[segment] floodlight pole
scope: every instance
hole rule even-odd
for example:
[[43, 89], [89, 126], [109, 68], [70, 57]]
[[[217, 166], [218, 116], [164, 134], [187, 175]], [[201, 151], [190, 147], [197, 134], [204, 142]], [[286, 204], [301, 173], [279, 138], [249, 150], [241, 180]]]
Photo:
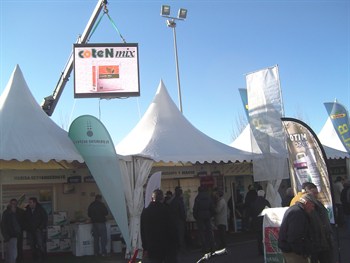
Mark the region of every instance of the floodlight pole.
[[176, 68], [177, 84], [178, 88], [178, 92], [179, 108], [181, 113], [183, 113], [182, 104], [181, 88], [179, 72], [178, 53], [177, 48], [176, 29], [176, 23], [173, 18], [172, 20], [167, 20], [167, 25], [173, 29], [174, 48], [175, 58]]
[[178, 89], [179, 109], [181, 113], [183, 113], [182, 104], [181, 87], [180, 82], [178, 56], [177, 46], [176, 31], [176, 24], [175, 20], [179, 20], [182, 21], [186, 19], [187, 15], [187, 9], [181, 8], [179, 9], [177, 17], [171, 17], [170, 14], [170, 9], [171, 9], [169, 5], [162, 5], [161, 10], [161, 16], [167, 18], [166, 22], [167, 26], [173, 29], [174, 49], [175, 56], [176, 70], [177, 81]]

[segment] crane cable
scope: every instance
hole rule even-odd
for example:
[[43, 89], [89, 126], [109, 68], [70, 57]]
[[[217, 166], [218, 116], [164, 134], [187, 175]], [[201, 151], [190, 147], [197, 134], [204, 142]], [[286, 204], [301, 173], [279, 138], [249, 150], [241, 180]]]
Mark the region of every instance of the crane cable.
[[106, 14], [110, 21], [112, 25], [119, 35], [119, 36], [123, 42], [124, 43], [126, 43], [126, 41], [122, 35], [121, 34], [118, 28], [113, 20], [109, 14], [109, 13], [106, 2], [105, 4], [104, 2], [104, 8], [102, 16], [99, 18], [91, 32], [91, 33], [88, 39], [89, 40], [93, 34], [100, 23], [104, 15]]

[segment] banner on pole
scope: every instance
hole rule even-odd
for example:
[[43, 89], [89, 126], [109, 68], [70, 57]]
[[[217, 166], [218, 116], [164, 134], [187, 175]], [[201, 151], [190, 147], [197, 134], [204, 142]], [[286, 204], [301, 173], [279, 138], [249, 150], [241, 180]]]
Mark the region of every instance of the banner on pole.
[[256, 144], [252, 142], [252, 152], [255, 153], [253, 159], [254, 181], [267, 181], [288, 178], [287, 157], [287, 152], [285, 142], [285, 136], [280, 118], [282, 117], [283, 113], [282, 97], [281, 95], [278, 70], [277, 66], [268, 68], [255, 72], [251, 73], [246, 76], [249, 114], [249, 122], [251, 130], [251, 142], [255, 138]]
[[239, 91], [243, 105], [246, 115], [248, 121], [249, 119], [249, 115], [248, 100], [247, 89], [239, 89]]
[[105, 126], [95, 117], [88, 115], [84, 115], [75, 119], [72, 123], [69, 129], [69, 136], [82, 156], [84, 160], [95, 180], [98, 187], [107, 203], [110, 210], [119, 227], [127, 246], [130, 247], [130, 240], [128, 222], [124, 190], [118, 156], [117, 156], [113, 142]]
[[301, 185], [305, 182], [312, 182], [317, 186], [319, 194], [318, 195], [318, 200], [325, 206], [328, 211], [329, 218], [331, 223], [334, 223], [334, 216], [328, 167], [326, 161], [326, 156], [323, 148], [316, 135], [310, 127], [301, 121], [293, 118], [281, 118], [287, 135], [287, 144], [289, 156], [289, 163], [290, 177], [294, 191], [295, 192], [301, 191]]
[[340, 140], [349, 154], [350, 154], [350, 122], [348, 113], [345, 107], [341, 104], [337, 102], [328, 102], [324, 104], [331, 120], [334, 128]]

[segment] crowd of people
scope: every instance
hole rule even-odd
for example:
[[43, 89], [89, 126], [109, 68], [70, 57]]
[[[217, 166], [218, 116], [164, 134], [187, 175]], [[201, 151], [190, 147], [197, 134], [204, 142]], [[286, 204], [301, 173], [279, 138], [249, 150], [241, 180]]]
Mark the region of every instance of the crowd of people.
[[[285, 212], [279, 232], [278, 246], [282, 252], [286, 263], [300, 262], [323, 263], [333, 263], [336, 248], [335, 239], [327, 209], [318, 199], [318, 190], [316, 185], [310, 182], [304, 182], [301, 191], [294, 195], [291, 187], [287, 188], [281, 205], [288, 208]], [[227, 247], [226, 235], [234, 212], [236, 217], [242, 218], [242, 231], [255, 231], [257, 243], [257, 250], [261, 256], [264, 252], [263, 243], [263, 217], [260, 213], [266, 208], [271, 207], [261, 186], [257, 184], [249, 187], [244, 199], [238, 190], [237, 195], [226, 202], [222, 190], [209, 190], [205, 187], [200, 185], [193, 207], [193, 216], [196, 222], [198, 237], [203, 253], [211, 252]], [[184, 241], [186, 216], [181, 187], [177, 187], [175, 196], [169, 190], [164, 198], [162, 190], [157, 190], [153, 193], [151, 205], [142, 212], [141, 219], [141, 235], [144, 249], [147, 254], [148, 262], [177, 262], [177, 253], [186, 247]], [[333, 184], [333, 198], [335, 206], [335, 220], [338, 225], [346, 225], [350, 237], [350, 181], [345, 181], [339, 176]]]
[[18, 205], [17, 199], [11, 199], [6, 209], [2, 215], [1, 226], [1, 230], [5, 245], [5, 263], [20, 263], [23, 259], [23, 231], [26, 231], [33, 258], [36, 262], [41, 263], [45, 261], [46, 257], [46, 244], [47, 230], [48, 216], [44, 208], [43, 208], [35, 197], [31, 197], [28, 204], [25, 209], [21, 209]]
[[[284, 215], [279, 231], [278, 246], [282, 252], [286, 263], [300, 262], [323, 263], [333, 263], [335, 248], [333, 230], [330, 222], [327, 209], [318, 199], [318, 190], [316, 185], [310, 182], [304, 182], [300, 191], [295, 196], [291, 188], [286, 189], [286, 193], [282, 200], [282, 206], [288, 207]], [[266, 208], [271, 207], [261, 186], [257, 184], [249, 187], [244, 199], [238, 190], [237, 195], [226, 202], [223, 191], [219, 189], [210, 190], [204, 186], [200, 186], [193, 207], [193, 216], [196, 222], [199, 243], [203, 252], [206, 253], [225, 248], [227, 244], [227, 232], [234, 213], [238, 217], [242, 218], [242, 230], [256, 232], [257, 248], [258, 253], [263, 255], [263, 218], [260, 213]], [[173, 193], [169, 190], [164, 197], [162, 190], [158, 189], [153, 192], [151, 202], [143, 211], [141, 215], [141, 236], [145, 263], [178, 263], [177, 253], [187, 253], [186, 234], [186, 211], [182, 189], [178, 186]], [[23, 231], [26, 231], [33, 258], [38, 263], [44, 262], [46, 257], [46, 244], [48, 217], [47, 213], [35, 197], [30, 197], [26, 209], [19, 209], [17, 199], [11, 199], [6, 210], [2, 213], [1, 230], [5, 244], [5, 263], [21, 263], [23, 259]], [[106, 255], [107, 234], [106, 227], [106, 218], [108, 210], [102, 199], [102, 195], [96, 195], [94, 201], [88, 206], [88, 215], [91, 219], [95, 255]], [[333, 186], [333, 197], [335, 209], [335, 221], [338, 226], [345, 226], [350, 237], [350, 181], [337, 176]]]
[[[178, 253], [187, 253], [185, 240], [186, 232], [186, 211], [181, 187], [176, 187], [173, 195], [169, 190], [164, 197], [162, 190], [157, 189], [152, 194], [152, 201], [143, 211], [141, 215], [141, 234], [142, 244], [144, 251], [144, 258], [143, 262], [161, 262], [174, 263], [178, 262]], [[226, 247], [226, 233], [228, 225], [228, 207], [224, 197], [223, 191], [219, 190], [210, 193], [206, 187], [200, 186], [198, 189], [198, 194], [195, 199], [193, 207], [193, 215], [196, 221], [199, 239], [202, 250], [206, 253], [221, 249]], [[215, 232], [213, 228], [214, 223]]]
[[[23, 262], [23, 235], [25, 230], [27, 235], [27, 239], [30, 246], [33, 261], [36, 263], [43, 263], [46, 261], [47, 253], [46, 245], [47, 239], [48, 213], [38, 201], [36, 197], [30, 197], [27, 204], [24, 209], [19, 207], [17, 199], [11, 199], [5, 211], [3, 212], [1, 220], [1, 231], [5, 245], [5, 263], [19, 263]], [[95, 255], [100, 255], [105, 256], [107, 253], [106, 249], [107, 241], [106, 218], [108, 213], [108, 209], [102, 201], [102, 195], [95, 195], [95, 201], [90, 204], [88, 208], [88, 215], [91, 219], [92, 225], [92, 231], [94, 239], [94, 249]]]

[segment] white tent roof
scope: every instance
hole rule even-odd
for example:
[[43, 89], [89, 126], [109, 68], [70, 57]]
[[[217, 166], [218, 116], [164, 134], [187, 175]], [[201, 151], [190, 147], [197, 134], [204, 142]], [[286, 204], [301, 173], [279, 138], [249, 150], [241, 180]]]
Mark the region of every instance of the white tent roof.
[[335, 129], [330, 118], [328, 117], [326, 122], [318, 135], [318, 137], [326, 152], [327, 157], [336, 159], [339, 158], [349, 158], [349, 154], [348, 154], [346, 149], [343, 145], [337, 134]]
[[251, 159], [251, 154], [231, 147], [215, 140], [209, 137], [194, 127], [183, 115], [178, 109], [170, 97], [162, 81], [161, 80], [159, 86], [153, 101], [140, 121], [134, 128], [116, 147], [117, 153], [121, 155], [137, 155], [146, 156], [156, 161], [171, 162], [215, 162], [242, 161]]
[[0, 97], [0, 160], [16, 160], [21, 161], [28, 160], [32, 162], [40, 161], [47, 162], [51, 160], [72, 162], [73, 161], [84, 162], [74, 145], [68, 136], [68, 133], [62, 129], [50, 119], [35, 100], [29, 89], [19, 66], [17, 65], [4, 91]]
[[[330, 119], [329, 118], [321, 131], [318, 135], [318, 137], [325, 151], [328, 158], [338, 159], [339, 158], [350, 158], [346, 151], [339, 138], [335, 131]], [[230, 144], [231, 146], [244, 151], [250, 152], [252, 148], [251, 147], [250, 128], [249, 123], [238, 137]]]
[[[230, 145], [231, 146], [244, 151], [251, 152], [252, 150], [252, 146], [250, 132], [250, 125], [248, 124], [240, 134]], [[253, 140], [255, 140], [254, 137]]]

